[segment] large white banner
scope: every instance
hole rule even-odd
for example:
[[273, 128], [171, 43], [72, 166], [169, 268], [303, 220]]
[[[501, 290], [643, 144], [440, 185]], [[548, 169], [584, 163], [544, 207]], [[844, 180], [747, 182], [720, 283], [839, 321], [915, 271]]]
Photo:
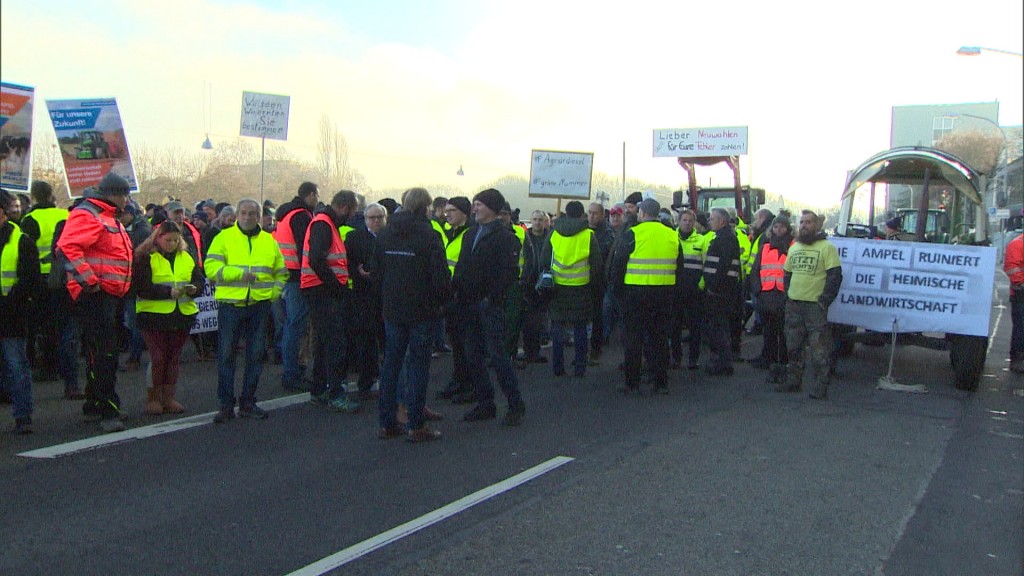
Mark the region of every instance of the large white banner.
[[588, 153], [542, 150], [533, 150], [531, 158], [531, 170], [529, 190], [529, 197], [564, 198], [582, 200], [589, 199], [591, 191], [591, 183], [593, 167], [593, 153]]
[[996, 255], [995, 247], [952, 245], [830, 237], [830, 241], [838, 247], [843, 269], [843, 282], [839, 296], [829, 310], [829, 321], [884, 332], [891, 332], [894, 319], [898, 324], [898, 332], [941, 332], [980, 336], [988, 336], [992, 301]]
[[749, 129], [745, 126], [727, 127], [688, 128], [672, 129], [656, 129], [653, 133], [653, 157], [705, 157], [746, 155]]
[[286, 96], [251, 92], [243, 92], [240, 135], [251, 137], [263, 137], [269, 139], [286, 141], [287, 139], [290, 104], [290, 97]]

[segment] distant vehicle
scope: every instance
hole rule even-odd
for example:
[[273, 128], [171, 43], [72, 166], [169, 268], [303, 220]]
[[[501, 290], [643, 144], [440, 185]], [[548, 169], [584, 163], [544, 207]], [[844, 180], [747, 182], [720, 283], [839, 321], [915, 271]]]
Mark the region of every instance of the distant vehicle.
[[92, 130], [80, 132], [78, 135], [79, 141], [77, 146], [78, 150], [76, 157], [80, 160], [86, 159], [102, 159], [110, 157], [110, 145], [106, 142], [102, 132]]
[[[697, 206], [693, 209], [698, 212], [708, 213], [713, 207], [734, 208], [736, 191], [734, 187], [722, 188], [707, 188], [697, 187]], [[753, 215], [765, 202], [765, 190], [760, 188], [752, 188], [743, 185], [741, 192], [743, 207], [742, 214], [738, 215], [747, 223], [752, 221]], [[690, 207], [684, 191], [675, 191], [673, 195], [673, 207]]]
[[[870, 195], [869, 206], [875, 206], [876, 184], [900, 184], [920, 186], [923, 198], [918, 209], [899, 210], [905, 232], [913, 234], [917, 242], [954, 243], [989, 245], [986, 214], [982, 197], [977, 187], [979, 176], [966, 162], [954, 155], [937, 149], [922, 147], [899, 147], [876, 154], [852, 171], [843, 194], [836, 235], [847, 237], [862, 237], [863, 230], [873, 228], [870, 223], [851, 223], [855, 196], [867, 188]], [[979, 383], [987, 354], [988, 337], [949, 333], [935, 336], [918, 333], [899, 334], [898, 342], [949, 351], [957, 389], [975, 390]], [[851, 354], [855, 342], [874, 343], [887, 342], [889, 335], [868, 331], [859, 331], [857, 326], [849, 325], [839, 330], [841, 339], [840, 354]], [[939, 188], [952, 192], [951, 200], [943, 209], [924, 209], [930, 202], [929, 194]], [[923, 218], [926, 224], [922, 230], [918, 230], [917, 223]]]

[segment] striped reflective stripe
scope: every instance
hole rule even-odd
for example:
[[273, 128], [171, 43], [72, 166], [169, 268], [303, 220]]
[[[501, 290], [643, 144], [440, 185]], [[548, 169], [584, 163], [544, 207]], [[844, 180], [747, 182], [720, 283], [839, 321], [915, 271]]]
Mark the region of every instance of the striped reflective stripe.
[[100, 258], [92, 257], [88, 257], [83, 260], [89, 264], [96, 264], [127, 268], [131, 263], [127, 260], [123, 260]]
[[1024, 272], [1024, 268], [1017, 267], [1019, 268], [1012, 268], [1005, 270], [1006, 274], [1008, 275], [1012, 275]]
[[674, 265], [677, 260], [673, 259], [643, 258], [632, 258], [629, 260], [630, 264], [645, 265]]
[[226, 263], [226, 259], [224, 255], [212, 253], [208, 254], [207, 253], [206, 259], [209, 260], [213, 260]]
[[642, 275], [675, 275], [675, 270], [655, 269], [636, 268], [631, 266], [627, 266], [627, 273], [631, 274]]
[[712, 262], [716, 263], [720, 261], [720, 257], [711, 255], [707, 255], [705, 258], [706, 263], [707, 262]]

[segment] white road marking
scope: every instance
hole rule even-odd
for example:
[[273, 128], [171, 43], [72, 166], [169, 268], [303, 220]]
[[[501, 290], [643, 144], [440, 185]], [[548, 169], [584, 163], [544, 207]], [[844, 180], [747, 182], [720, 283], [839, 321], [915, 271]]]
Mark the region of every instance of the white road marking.
[[287, 576], [319, 576], [423, 529], [459, 513], [473, 506], [512, 489], [574, 460], [572, 457], [558, 456], [525, 471], [459, 499], [433, 511], [352, 546], [288, 574]]
[[[63, 444], [19, 453], [18, 456], [33, 458], [56, 458], [145, 438], [178, 431], [212, 423], [212, 419], [216, 412], [207, 413], [130, 429], [120, 432], [105, 434]], [[266, 410], [273, 410], [309, 401], [309, 393], [303, 393], [259, 402], [259, 406]]]

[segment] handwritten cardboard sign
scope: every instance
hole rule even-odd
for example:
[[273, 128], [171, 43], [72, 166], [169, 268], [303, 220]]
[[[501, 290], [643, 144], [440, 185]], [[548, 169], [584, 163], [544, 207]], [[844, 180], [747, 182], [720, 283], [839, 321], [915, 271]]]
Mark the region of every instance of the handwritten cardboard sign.
[[653, 157], [701, 157], [746, 155], [747, 151], [748, 130], [746, 126], [730, 127], [691, 128], [671, 129], [656, 129], [653, 133]]
[[283, 141], [287, 140], [290, 100], [289, 96], [276, 95], [251, 92], [243, 92], [240, 136], [259, 137]]
[[585, 199], [590, 198], [593, 163], [593, 153], [588, 153], [542, 150], [533, 150], [531, 154], [531, 170], [529, 196], [534, 197]]

